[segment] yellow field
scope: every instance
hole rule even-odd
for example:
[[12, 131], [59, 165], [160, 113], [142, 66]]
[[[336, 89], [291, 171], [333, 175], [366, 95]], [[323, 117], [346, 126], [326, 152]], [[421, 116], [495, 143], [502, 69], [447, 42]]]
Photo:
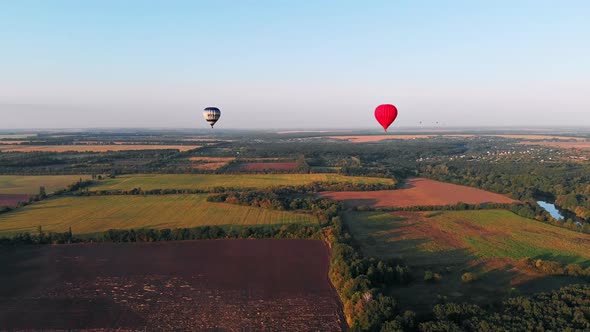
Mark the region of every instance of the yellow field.
[[85, 175], [74, 175], [26, 176], [0, 175], [0, 194], [38, 194], [39, 192], [40, 186], [44, 186], [48, 194], [60, 189], [64, 189], [69, 185], [73, 184], [81, 179], [84, 180], [89, 180], [91, 176]]
[[9, 152], [98, 152], [121, 151], [148, 150], [163, 150], [165, 149], [178, 150], [182, 152], [198, 148], [201, 146], [177, 145], [138, 145], [140, 144], [126, 145], [117, 144], [109, 145], [97, 145], [86, 144], [82, 145], [0, 145], [0, 151]]
[[296, 223], [316, 223], [317, 219], [313, 215], [221, 203], [206, 202], [206, 195], [175, 195], [157, 196], [114, 196], [68, 197], [49, 199], [0, 215], [0, 235], [8, 235], [25, 231], [34, 232], [40, 224], [45, 231], [66, 232], [70, 226], [74, 234], [83, 234], [101, 232], [110, 229], [151, 228], [164, 228], [193, 227], [205, 225], [262, 225]]
[[217, 175], [189, 174], [156, 174], [154, 175], [127, 175], [103, 181], [98, 185], [92, 188], [94, 190], [131, 190], [135, 188], [140, 188], [144, 190], [161, 189], [210, 189], [216, 187], [263, 188], [274, 186], [287, 185], [303, 185], [318, 181], [327, 182], [347, 182], [372, 184], [374, 183], [393, 184], [393, 180], [380, 178], [366, 177], [351, 177], [335, 174], [241, 174], [237, 175], [229, 174]]

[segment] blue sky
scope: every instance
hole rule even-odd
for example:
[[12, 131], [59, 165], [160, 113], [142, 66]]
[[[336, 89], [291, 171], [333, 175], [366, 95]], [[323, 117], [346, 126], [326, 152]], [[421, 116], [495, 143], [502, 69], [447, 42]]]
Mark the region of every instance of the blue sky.
[[397, 126], [415, 126], [421, 121], [442, 126], [590, 126], [590, 1], [250, 1], [34, 1], [0, 1], [0, 128], [55, 127], [206, 127], [199, 110], [210, 105], [220, 106], [223, 113], [219, 128], [378, 128], [372, 116], [373, 108], [380, 103], [394, 103], [400, 109]]

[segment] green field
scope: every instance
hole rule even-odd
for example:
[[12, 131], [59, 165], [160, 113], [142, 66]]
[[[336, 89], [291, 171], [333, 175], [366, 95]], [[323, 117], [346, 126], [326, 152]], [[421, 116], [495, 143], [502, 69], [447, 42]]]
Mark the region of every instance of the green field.
[[311, 215], [299, 213], [280, 211], [221, 203], [206, 202], [206, 195], [173, 195], [157, 196], [113, 196], [69, 197], [50, 199], [0, 215], [0, 235], [8, 235], [25, 231], [35, 231], [40, 224], [44, 231], [65, 232], [71, 227], [73, 234], [84, 234], [105, 231], [109, 229], [152, 228], [160, 228], [192, 227], [204, 225], [261, 225], [295, 223], [314, 223], [318, 221]]
[[41, 186], [44, 186], [48, 194], [60, 189], [64, 189], [69, 185], [73, 184], [81, 179], [86, 180], [90, 179], [90, 176], [84, 175], [60, 175], [38, 176], [24, 176], [0, 175], [0, 194], [38, 194]]
[[[549, 290], [581, 280], [568, 277], [543, 275], [528, 266], [523, 258], [535, 258], [587, 265], [590, 261], [590, 235], [575, 232], [524, 218], [504, 210], [477, 210], [471, 211], [406, 212], [385, 213], [381, 212], [347, 212], [344, 220], [355, 240], [366, 255], [396, 261], [411, 266], [416, 281], [407, 286], [393, 288], [392, 293], [403, 303], [420, 312], [426, 312], [443, 297], [456, 301], [471, 301], [483, 305], [502, 298], [512, 292], [530, 293]], [[481, 279], [467, 285], [461, 281], [461, 275], [466, 272], [475, 272]], [[442, 277], [441, 281], [430, 283], [422, 281], [426, 271], [438, 272]]]
[[[478, 258], [509, 258], [518, 260], [524, 258], [539, 258], [561, 261], [565, 263], [580, 263], [585, 264], [590, 261], [590, 235], [571, 231], [521, 217], [504, 210], [480, 210], [472, 211], [421, 212], [413, 213], [404, 212], [392, 213], [352, 213], [347, 216], [347, 222], [355, 238], [359, 239], [364, 251], [371, 255], [384, 258], [406, 258], [419, 261], [425, 255], [440, 252], [451, 252], [461, 249]], [[370, 237], [376, 240], [371, 242]]]
[[192, 174], [188, 175], [180, 174], [156, 174], [154, 175], [130, 175], [118, 176], [117, 178], [104, 180], [98, 185], [94, 187], [94, 190], [130, 190], [136, 188], [140, 188], [144, 190], [161, 189], [209, 189], [215, 187], [263, 188], [274, 186], [287, 185], [303, 185], [318, 181], [329, 182], [347, 182], [373, 184], [376, 183], [393, 184], [393, 180], [380, 178], [368, 177], [352, 177], [335, 174], [244, 174], [214, 175]]

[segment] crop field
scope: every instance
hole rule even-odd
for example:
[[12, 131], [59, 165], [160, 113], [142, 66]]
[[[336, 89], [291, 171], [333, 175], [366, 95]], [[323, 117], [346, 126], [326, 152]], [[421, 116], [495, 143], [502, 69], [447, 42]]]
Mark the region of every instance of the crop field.
[[160, 174], [156, 175], [125, 175], [103, 181], [98, 185], [92, 188], [94, 190], [131, 190], [135, 188], [140, 188], [144, 190], [159, 189], [210, 189], [216, 187], [263, 188], [275, 186], [288, 185], [303, 185], [318, 181], [327, 182], [378, 183], [393, 184], [393, 180], [380, 178], [366, 177], [352, 177], [335, 174], [226, 174], [221, 175], [213, 174], [193, 174], [189, 175], [179, 174]]
[[[586, 267], [590, 262], [590, 235], [579, 233], [520, 217], [506, 210], [478, 210], [474, 211], [397, 212], [393, 213], [373, 212], [350, 212], [346, 214], [345, 222], [364, 253], [370, 256], [401, 261], [411, 266], [417, 280], [422, 280], [425, 270], [441, 273], [442, 279], [436, 283], [418, 282], [406, 287], [396, 287], [393, 291], [401, 301], [418, 310], [426, 310], [437, 301], [438, 294], [458, 301], [471, 300], [483, 304], [496, 300], [514, 290], [524, 293], [543, 291], [581, 280], [574, 278], [542, 275], [527, 264], [523, 259], [534, 258], [580, 264]], [[467, 271], [479, 274], [481, 279], [469, 284], [461, 283], [461, 275]]]
[[7, 152], [108, 152], [123, 151], [146, 150], [177, 150], [182, 152], [200, 148], [200, 146], [184, 145], [166, 145], [144, 144], [142, 145], [138, 144], [124, 145], [120, 144], [106, 145], [99, 145], [84, 144], [80, 145], [0, 145], [0, 151]]
[[246, 163], [242, 163], [236, 166], [239, 170], [244, 171], [292, 171], [297, 168], [297, 162], [248, 162]]
[[461, 202], [471, 204], [492, 203], [512, 203], [516, 201], [505, 196], [475, 188], [446, 183], [422, 178], [415, 178], [407, 181], [404, 188], [395, 190], [342, 192], [324, 192], [319, 195], [337, 200], [343, 201], [346, 206], [399, 207], [424, 206], [442, 206], [455, 204]]
[[31, 176], [9, 175], [0, 175], [0, 194], [22, 194], [33, 195], [38, 194], [41, 186], [45, 186], [46, 193], [51, 193], [66, 188], [67, 186], [75, 183], [81, 179], [86, 180], [90, 179], [90, 176], [86, 175], [67, 175]]
[[327, 278], [329, 252], [323, 242], [316, 240], [236, 240], [215, 240], [122, 244], [94, 244], [0, 248], [0, 282], [0, 325], [2, 330], [20, 330], [171, 331], [341, 331], [345, 324], [338, 297]]
[[207, 225], [262, 225], [296, 223], [314, 223], [318, 221], [312, 215], [221, 203], [206, 202], [207, 195], [203, 195], [102, 196], [57, 198], [45, 200], [11, 212], [0, 215], [0, 235], [12, 234], [27, 231], [35, 231], [39, 225], [46, 231], [65, 232], [71, 227], [73, 234], [85, 234], [105, 231], [109, 229], [156, 228], [160, 229], [165, 228], [192, 227]]
[[554, 148], [565, 149], [573, 149], [586, 150], [590, 150], [590, 142], [585, 141], [567, 142], [560, 142], [538, 141], [540, 142], [534, 141], [524, 141], [519, 143], [523, 145], [535, 145]]

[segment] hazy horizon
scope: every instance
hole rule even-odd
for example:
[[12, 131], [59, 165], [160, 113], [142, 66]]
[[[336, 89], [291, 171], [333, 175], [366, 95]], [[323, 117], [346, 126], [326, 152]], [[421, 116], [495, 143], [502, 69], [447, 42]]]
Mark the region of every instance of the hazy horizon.
[[206, 106], [219, 106], [223, 113], [216, 129], [380, 129], [373, 117], [373, 110], [380, 103], [393, 103], [399, 108], [399, 117], [391, 129], [412, 127], [455, 128], [523, 127], [590, 128], [590, 47], [586, 39], [590, 32], [590, 3], [583, 1], [497, 1], [491, 2], [435, 1], [303, 2], [165, 1], [23, 1], [0, 4], [0, 38], [4, 42], [0, 56], [0, 129], [107, 128], [208, 128], [200, 112]]

